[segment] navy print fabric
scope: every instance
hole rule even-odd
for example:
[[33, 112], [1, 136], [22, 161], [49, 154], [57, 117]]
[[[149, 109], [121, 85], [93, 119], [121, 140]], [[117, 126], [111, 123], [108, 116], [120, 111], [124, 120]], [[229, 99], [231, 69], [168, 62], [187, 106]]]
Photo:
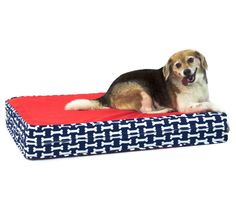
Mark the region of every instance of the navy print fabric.
[[144, 118], [124, 120], [97, 122], [93, 122], [77, 124], [51, 125], [41, 125], [33, 126], [26, 123], [16, 111], [12, 108], [10, 104], [6, 102], [6, 121], [7, 127], [12, 137], [24, 156], [28, 159], [41, 159], [74, 156], [78, 156], [108, 153], [123, 152], [136, 150], [140, 150], [162, 148], [212, 144], [226, 142], [228, 138], [228, 133], [227, 116], [225, 113], [213, 112], [194, 114], [187, 114], [166, 116], [157, 118]]

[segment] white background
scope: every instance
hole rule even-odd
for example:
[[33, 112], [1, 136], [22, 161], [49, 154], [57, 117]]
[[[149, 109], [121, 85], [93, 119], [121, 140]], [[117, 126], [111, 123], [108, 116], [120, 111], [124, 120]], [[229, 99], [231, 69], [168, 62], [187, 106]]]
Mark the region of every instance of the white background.
[[[235, 27], [236, 10], [232, 0], [216, 1], [199, 0], [195, 1], [180, 0], [150, 1], [109, 0], [89, 1], [53, 1], [49, 0], [33, 1], [15, 1], [8, 0], [0, 2], [0, 161], [0, 196], [32, 196], [36, 197], [49, 196], [143, 196], [199, 196], [219, 196], [236, 197], [235, 183], [236, 171], [235, 152], [236, 148], [235, 131], [235, 60], [236, 32]], [[28, 161], [23, 157], [11, 138], [5, 126], [4, 101], [11, 97], [25, 95], [41, 95], [83, 93], [106, 91], [109, 85], [119, 74], [136, 69], [149, 68], [160, 68], [174, 52], [188, 48], [196, 49], [205, 55], [209, 66], [208, 76], [211, 100], [221, 106], [228, 114], [231, 130], [228, 143], [214, 145], [190, 147], [105, 155], [37, 161]]]

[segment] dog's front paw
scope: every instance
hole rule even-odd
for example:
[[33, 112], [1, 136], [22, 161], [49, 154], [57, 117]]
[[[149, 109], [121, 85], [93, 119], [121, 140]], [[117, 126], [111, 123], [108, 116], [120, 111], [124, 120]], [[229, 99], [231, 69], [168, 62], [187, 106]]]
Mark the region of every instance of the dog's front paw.
[[178, 111], [188, 113], [197, 113], [214, 112], [225, 112], [216, 105], [210, 102], [202, 102], [200, 103], [192, 103], [191, 105], [187, 106], [182, 106], [182, 108], [178, 108]]
[[224, 113], [226, 111], [224, 110], [217, 105], [216, 105], [213, 103], [209, 103], [209, 111], [214, 112], [220, 112]]

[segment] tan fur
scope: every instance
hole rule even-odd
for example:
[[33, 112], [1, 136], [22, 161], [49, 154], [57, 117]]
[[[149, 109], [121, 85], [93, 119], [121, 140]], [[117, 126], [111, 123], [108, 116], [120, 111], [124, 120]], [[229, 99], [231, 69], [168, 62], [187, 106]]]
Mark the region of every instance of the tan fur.
[[132, 110], [139, 111], [143, 113], [163, 113], [173, 111], [173, 108], [160, 106], [156, 101], [155, 103], [149, 94], [148, 94], [142, 86], [135, 82], [126, 82], [118, 84], [113, 88], [113, 90], [111, 96], [111, 101], [110, 99], [111, 107], [114, 108], [124, 110]]
[[139, 111], [142, 105], [142, 97], [141, 92], [143, 92], [143, 88], [141, 86], [134, 82], [124, 82], [126, 83], [121, 83], [116, 85], [113, 90], [111, 96], [110, 101], [113, 108], [125, 110], [134, 110]]
[[177, 94], [179, 94], [181, 92], [179, 88], [175, 85], [169, 82], [167, 82], [167, 90], [169, 95], [171, 99], [171, 102], [172, 106], [170, 106], [174, 109], [177, 109]]

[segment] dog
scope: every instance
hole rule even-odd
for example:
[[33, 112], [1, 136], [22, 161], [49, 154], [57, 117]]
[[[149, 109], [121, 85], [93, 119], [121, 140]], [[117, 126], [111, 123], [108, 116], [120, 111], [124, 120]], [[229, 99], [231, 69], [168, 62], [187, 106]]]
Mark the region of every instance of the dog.
[[140, 112], [149, 114], [154, 113], [164, 113], [176, 111], [186, 113], [196, 113], [212, 111], [221, 111], [214, 104], [209, 101], [208, 87], [208, 83], [206, 71], [208, 67], [205, 57], [197, 51], [193, 50], [184, 50], [176, 53], [171, 56], [166, 64], [161, 69], [146, 69], [133, 71], [123, 74], [116, 79], [114, 81], [110, 86], [107, 92], [101, 97], [94, 100], [80, 99], [71, 101], [65, 106], [65, 110], [91, 110], [111, 108], [122, 110], [134, 110]]

